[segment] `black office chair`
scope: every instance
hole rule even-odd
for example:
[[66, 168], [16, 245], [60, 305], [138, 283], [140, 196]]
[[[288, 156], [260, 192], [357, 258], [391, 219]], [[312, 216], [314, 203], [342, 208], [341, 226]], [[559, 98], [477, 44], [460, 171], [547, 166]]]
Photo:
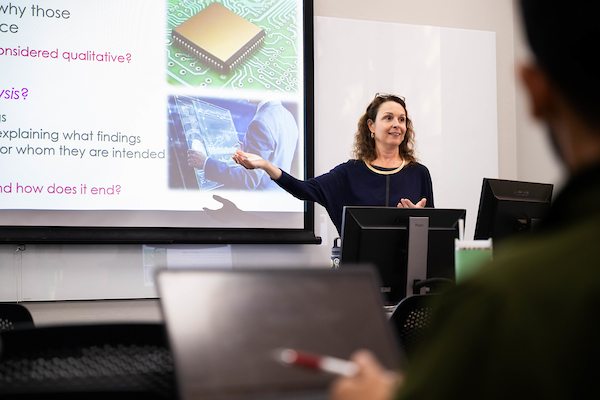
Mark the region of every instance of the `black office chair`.
[[114, 324], [108, 325], [81, 325], [42, 327], [1, 332], [0, 339], [2, 350], [0, 357], [0, 396], [3, 400], [16, 399], [42, 399], [50, 395], [65, 399], [128, 399], [172, 399], [177, 398], [172, 355], [167, 344], [166, 330], [162, 324]]
[[31, 314], [27, 308], [19, 304], [13, 303], [0, 303], [0, 332], [17, 329], [26, 328], [34, 328], [34, 322]]
[[432, 312], [431, 299], [438, 295], [428, 294], [422, 295], [413, 295], [402, 300], [395, 309], [389, 319], [396, 333], [397, 340], [400, 346], [405, 353], [408, 360], [412, 358], [415, 350], [421, 342], [422, 337], [426, 334], [427, 330], [431, 323]]
[[[389, 319], [396, 334], [397, 340], [409, 360], [413, 357], [416, 348], [422, 344], [422, 340], [431, 324], [434, 308], [434, 301], [441, 291], [448, 287], [455, 285], [454, 281], [444, 278], [431, 278], [415, 282], [413, 286], [413, 295], [405, 298], [399, 302]], [[421, 290], [428, 287], [431, 291], [427, 294], [420, 294]]]

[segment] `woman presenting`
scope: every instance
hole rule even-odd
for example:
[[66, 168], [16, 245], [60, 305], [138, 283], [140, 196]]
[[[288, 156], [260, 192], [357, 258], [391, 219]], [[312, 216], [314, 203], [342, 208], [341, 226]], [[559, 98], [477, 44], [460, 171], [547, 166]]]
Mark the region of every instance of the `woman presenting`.
[[343, 206], [360, 206], [433, 207], [432, 181], [428, 169], [417, 161], [414, 154], [414, 133], [412, 123], [408, 116], [404, 99], [398, 96], [385, 94], [377, 94], [358, 123], [353, 152], [355, 158], [337, 166], [327, 173], [304, 181], [296, 179], [269, 162], [256, 155], [239, 151], [232, 156], [235, 162], [249, 169], [261, 168], [281, 187], [299, 199], [317, 202], [326, 208], [339, 233], [341, 233]]

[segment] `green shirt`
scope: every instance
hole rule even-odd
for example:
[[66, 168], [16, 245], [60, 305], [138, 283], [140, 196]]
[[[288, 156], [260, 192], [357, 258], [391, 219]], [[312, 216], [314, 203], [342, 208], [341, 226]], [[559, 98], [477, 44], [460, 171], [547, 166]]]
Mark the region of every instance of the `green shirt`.
[[590, 170], [570, 181], [553, 204], [551, 211], [536, 234], [512, 239], [495, 251], [494, 260], [476, 276], [440, 297], [440, 302], [429, 337], [408, 369], [405, 384], [399, 394], [398, 399], [509, 399], [514, 398], [541, 399], [585, 398], [588, 394], [597, 393], [596, 382], [600, 376], [600, 167]]

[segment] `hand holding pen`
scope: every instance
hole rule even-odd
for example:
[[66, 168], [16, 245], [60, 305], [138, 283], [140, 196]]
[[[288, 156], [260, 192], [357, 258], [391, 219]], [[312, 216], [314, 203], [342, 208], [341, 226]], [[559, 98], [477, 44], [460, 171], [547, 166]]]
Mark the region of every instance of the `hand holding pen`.
[[292, 349], [278, 349], [275, 354], [276, 359], [283, 364], [289, 366], [307, 368], [326, 372], [340, 376], [330, 387], [330, 400], [387, 400], [392, 399], [395, 392], [402, 382], [402, 375], [387, 369], [380, 364], [372, 352], [365, 350], [360, 350], [354, 353], [350, 360], [315, 354]]
[[284, 349], [277, 350], [275, 355], [277, 360], [283, 364], [289, 366], [294, 366], [331, 373], [342, 376], [351, 377], [355, 375], [358, 371], [358, 367], [354, 362], [338, 358], [327, 356], [286, 348]]
[[382, 365], [378, 361], [373, 353], [367, 350], [359, 350], [352, 355], [350, 362], [354, 363], [358, 369], [357, 373], [351, 377], [341, 377], [335, 380], [331, 385], [329, 391], [329, 396], [330, 400], [388, 400], [393, 399], [403, 380], [403, 376], [396, 372], [387, 369]]

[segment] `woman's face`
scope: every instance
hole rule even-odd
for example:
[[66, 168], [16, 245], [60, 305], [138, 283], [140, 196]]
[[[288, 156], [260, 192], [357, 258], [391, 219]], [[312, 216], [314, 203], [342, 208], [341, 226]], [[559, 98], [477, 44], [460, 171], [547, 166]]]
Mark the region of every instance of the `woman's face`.
[[403, 106], [394, 101], [388, 101], [380, 104], [380, 106], [374, 122], [370, 118], [367, 122], [368, 126], [374, 137], [376, 148], [397, 147], [401, 144], [404, 139], [407, 130], [406, 121], [406, 112]]

